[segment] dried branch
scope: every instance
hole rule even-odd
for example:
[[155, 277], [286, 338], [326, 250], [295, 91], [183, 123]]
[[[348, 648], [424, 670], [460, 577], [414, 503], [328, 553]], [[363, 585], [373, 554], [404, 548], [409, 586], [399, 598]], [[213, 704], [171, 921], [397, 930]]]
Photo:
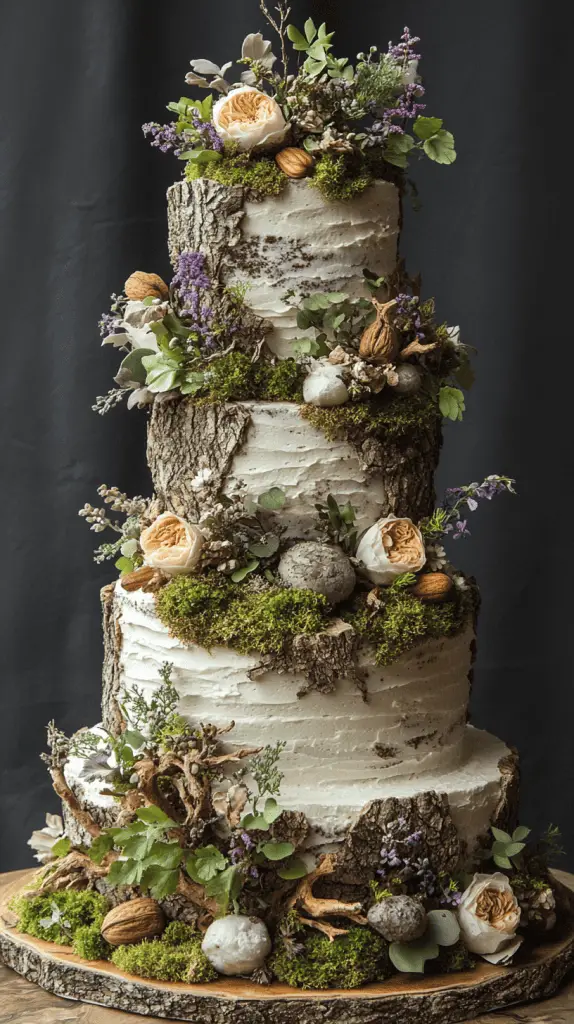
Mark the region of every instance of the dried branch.
[[67, 805], [78, 824], [94, 838], [96, 838], [101, 835], [102, 829], [96, 822], [90, 813], [82, 808], [76, 796], [69, 786], [65, 778], [63, 768], [56, 766], [51, 766], [50, 771], [54, 789], [59, 798]]
[[[361, 902], [348, 903], [337, 900], [318, 898], [313, 895], [313, 885], [318, 879], [333, 873], [336, 867], [336, 861], [333, 854], [326, 854], [316, 868], [301, 880], [287, 907], [303, 911], [315, 920], [323, 917], [336, 916], [346, 917], [356, 924], [367, 924], [367, 920], [361, 912], [362, 906]], [[308, 926], [313, 926], [310, 920]]]
[[118, 857], [120, 853], [114, 852], [109, 853], [99, 866], [92, 861], [88, 855], [74, 850], [66, 856], [37, 873], [41, 881], [39, 886], [30, 891], [31, 896], [65, 890], [82, 890], [93, 887], [97, 881], [107, 876], [110, 866]]
[[435, 342], [426, 344], [421, 344], [418, 340], [414, 340], [399, 352], [399, 358], [404, 360], [414, 355], [426, 354], [437, 348], [439, 342]]
[[279, 0], [276, 9], [279, 15], [279, 22], [272, 16], [266, 4], [265, 0], [260, 0], [260, 8], [264, 16], [271, 26], [279, 36], [281, 45], [281, 61], [283, 69], [283, 83], [286, 84], [288, 75], [288, 62], [286, 46], [286, 30], [287, 22], [291, 12], [291, 7], [286, 5], [285, 0]]

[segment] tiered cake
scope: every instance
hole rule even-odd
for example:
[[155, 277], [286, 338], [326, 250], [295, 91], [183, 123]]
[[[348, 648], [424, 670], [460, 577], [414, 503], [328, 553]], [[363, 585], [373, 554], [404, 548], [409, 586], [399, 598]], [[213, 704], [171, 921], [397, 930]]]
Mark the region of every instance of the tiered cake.
[[[408, 32], [387, 53], [359, 55], [356, 69], [332, 54], [332, 35], [309, 19], [302, 32], [287, 24], [284, 3], [277, 23], [262, 2], [267, 20], [307, 58], [296, 74], [275, 71], [271, 45], [257, 33], [244, 40], [242, 81], [229, 86], [223, 67], [193, 60], [189, 84], [220, 92], [218, 102], [180, 99], [172, 126], [146, 125], [153, 144], [186, 160], [185, 178], [168, 191], [169, 251], [175, 274], [169, 286], [158, 275], [136, 270], [101, 321], [104, 343], [122, 349], [117, 386], [94, 407], [104, 413], [123, 398], [147, 411], [152, 498], [129, 498], [116, 488], [99, 488], [104, 505], [80, 510], [95, 532], [115, 530], [115, 540], [98, 547], [96, 561], [115, 558], [121, 577], [103, 589], [105, 651], [101, 724], [68, 739], [51, 724], [47, 762], [65, 812], [30, 840], [47, 866], [32, 890], [13, 903], [21, 934], [72, 947], [77, 961], [112, 960], [113, 994], [95, 982], [87, 997], [121, 1007], [134, 997], [134, 975], [156, 983], [134, 1008], [184, 1019], [245, 1020], [220, 976], [240, 976], [271, 987], [265, 996], [243, 994], [260, 1020], [291, 1021], [299, 1013], [277, 983], [308, 990], [353, 989], [370, 984], [380, 1020], [456, 1020], [477, 1008], [542, 993], [552, 987], [539, 964], [553, 962], [555, 985], [572, 957], [569, 939], [530, 963], [523, 953], [569, 915], [545, 862], [555, 834], [534, 845], [517, 821], [517, 755], [496, 738], [467, 724], [479, 595], [475, 582], [453, 568], [443, 544], [468, 534], [467, 519], [481, 500], [512, 489], [512, 480], [498, 476], [450, 490], [436, 506], [433, 484], [444, 418], [461, 420], [470, 374], [467, 349], [408, 275], [398, 252], [405, 165], [412, 150], [445, 164], [454, 161], [453, 140], [438, 118], [423, 116], [414, 41]], [[424, 987], [394, 990], [395, 973], [435, 975], [434, 996], [427, 1001]], [[329, 1002], [332, 1019], [355, 1021], [351, 1002]], [[448, 975], [468, 971], [454, 1001]], [[29, 951], [13, 964], [25, 971], [34, 960]], [[188, 983], [168, 999], [165, 982]], [[513, 957], [528, 966], [512, 980]], [[321, 1020], [325, 1001], [308, 1012]]]

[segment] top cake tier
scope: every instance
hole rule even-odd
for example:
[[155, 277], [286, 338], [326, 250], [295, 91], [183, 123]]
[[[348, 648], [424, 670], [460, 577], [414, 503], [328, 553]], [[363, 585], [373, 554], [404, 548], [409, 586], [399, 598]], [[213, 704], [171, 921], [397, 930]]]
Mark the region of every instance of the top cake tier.
[[208, 179], [176, 182], [168, 191], [169, 251], [174, 264], [180, 252], [203, 252], [210, 277], [225, 285], [246, 285], [245, 304], [252, 312], [273, 326], [266, 339], [271, 351], [283, 359], [293, 355], [293, 340], [302, 333], [297, 330], [295, 308], [284, 298], [288, 294], [299, 296], [316, 292], [344, 292], [354, 298], [364, 293], [364, 267], [378, 276], [389, 276], [396, 267], [400, 225], [400, 199], [397, 187], [388, 181], [377, 181], [351, 202], [336, 201], [326, 202], [320, 193], [306, 181], [289, 181], [279, 196], [253, 199], [243, 186], [223, 186]]

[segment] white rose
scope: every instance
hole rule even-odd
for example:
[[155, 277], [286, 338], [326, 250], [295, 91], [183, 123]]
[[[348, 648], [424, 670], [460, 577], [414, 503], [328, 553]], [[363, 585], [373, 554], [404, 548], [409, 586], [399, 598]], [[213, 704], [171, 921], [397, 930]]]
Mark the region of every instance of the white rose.
[[244, 86], [233, 90], [218, 100], [213, 108], [213, 121], [217, 132], [224, 141], [234, 141], [241, 151], [248, 151], [257, 146], [280, 144], [284, 140], [289, 127], [277, 102], [267, 94], [251, 86]]
[[458, 911], [458, 918], [464, 943], [470, 951], [482, 956], [494, 964], [509, 961], [523, 940], [515, 934], [520, 921], [521, 912], [507, 876], [500, 872], [490, 874], [475, 874], [471, 883], [462, 896]]
[[187, 522], [173, 513], [164, 512], [140, 535], [140, 544], [144, 557], [145, 564], [161, 571], [169, 576], [191, 573], [199, 561], [204, 542], [204, 536], [196, 525]]
[[357, 549], [356, 556], [363, 564], [367, 577], [376, 584], [390, 584], [396, 576], [409, 572], [417, 572], [424, 567], [426, 559], [424, 543], [421, 532], [410, 519], [391, 516], [379, 520], [363, 534]]

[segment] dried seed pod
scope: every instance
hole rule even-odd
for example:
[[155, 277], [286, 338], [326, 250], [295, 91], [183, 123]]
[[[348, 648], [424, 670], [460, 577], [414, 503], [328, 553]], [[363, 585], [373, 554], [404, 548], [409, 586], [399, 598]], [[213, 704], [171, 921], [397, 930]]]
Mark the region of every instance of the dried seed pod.
[[288, 177], [297, 179], [302, 178], [309, 174], [314, 164], [313, 157], [303, 149], [295, 147], [287, 147], [276, 154], [275, 159], [278, 166]]
[[113, 908], [106, 916], [102, 922], [101, 933], [104, 939], [111, 945], [116, 946], [135, 943], [158, 936], [164, 931], [166, 924], [166, 917], [158, 902], [150, 898], [143, 897], [126, 901]]
[[440, 602], [446, 599], [453, 587], [453, 581], [447, 574], [440, 572], [422, 574], [414, 585], [410, 589], [411, 594], [423, 601], [430, 602]]
[[125, 281], [124, 290], [127, 298], [131, 300], [142, 300], [150, 296], [165, 300], [169, 298], [169, 289], [167, 285], [159, 275], [140, 271], [136, 271]]
[[373, 296], [372, 301], [376, 311], [376, 320], [366, 328], [361, 338], [359, 349], [359, 355], [363, 359], [382, 364], [394, 363], [399, 351], [398, 334], [392, 323], [392, 316], [398, 302], [394, 299], [382, 304]]

